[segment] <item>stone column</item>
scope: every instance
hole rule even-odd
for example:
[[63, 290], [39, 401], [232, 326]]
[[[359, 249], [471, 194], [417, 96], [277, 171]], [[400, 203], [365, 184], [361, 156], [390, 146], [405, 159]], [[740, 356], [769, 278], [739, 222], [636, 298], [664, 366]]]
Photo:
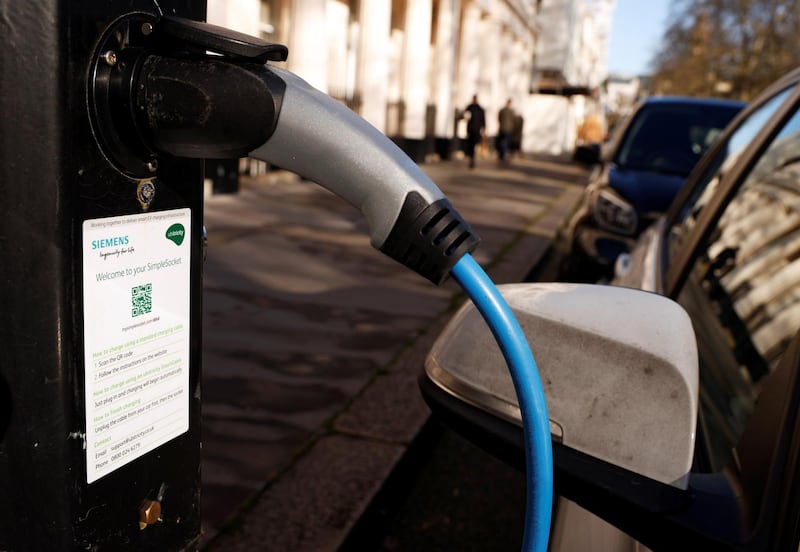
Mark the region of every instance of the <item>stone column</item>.
[[433, 88], [436, 108], [435, 135], [440, 138], [453, 138], [454, 126], [454, 113], [457, 106], [455, 94], [457, 90], [456, 81], [457, 71], [456, 59], [459, 41], [460, 0], [440, 0], [436, 33]]
[[385, 131], [387, 99], [388, 51], [391, 20], [391, 0], [361, 0], [360, 5], [359, 20], [360, 24], [358, 57], [356, 78], [357, 82], [357, 90], [361, 98], [361, 115], [368, 121], [381, 131]]
[[426, 109], [429, 102], [429, 71], [431, 59], [431, 30], [432, 0], [406, 0], [405, 35], [402, 60], [403, 90], [402, 97], [405, 104], [405, 114], [403, 124], [403, 133], [405, 138], [416, 140], [424, 138], [426, 129]]
[[327, 49], [317, 53], [326, 59], [327, 65], [327, 75], [328, 93], [339, 99], [344, 99], [348, 91], [348, 76], [349, 54], [348, 47], [350, 28], [350, 10], [348, 4], [340, 0], [327, 0]]
[[530, 85], [532, 70], [532, 62], [533, 54], [531, 45], [525, 43], [524, 39], [517, 39], [514, 45], [514, 54], [516, 62], [516, 70], [517, 76], [515, 84], [515, 96], [521, 99], [527, 96]]
[[493, 105], [498, 110], [504, 106], [507, 99], [514, 98], [513, 89], [515, 74], [514, 75], [516, 60], [512, 49], [511, 32], [506, 21], [496, 21], [497, 30], [498, 68], [494, 89], [495, 100]]
[[259, 36], [260, 12], [260, 3], [249, 0], [209, 0], [207, 4], [207, 21], [213, 24], [225, 27], [254, 36]]
[[[459, 43], [458, 64], [458, 80], [457, 107], [462, 111], [471, 100], [473, 94], [480, 94], [479, 85], [480, 55], [483, 46], [480, 26], [481, 12], [474, 2], [468, 2], [463, 9], [463, 18]], [[483, 100], [479, 96], [479, 101]]]
[[479, 101], [485, 109], [487, 122], [486, 131], [488, 136], [493, 137], [498, 131], [497, 113], [506, 100], [499, 94], [501, 75], [500, 71], [501, 63], [501, 50], [499, 46], [501, 38], [501, 29], [500, 22], [484, 11], [481, 15], [479, 26], [481, 30], [480, 34], [483, 46], [480, 50], [479, 57], [480, 61], [478, 79], [478, 89]]
[[327, 48], [326, 25], [326, 0], [291, 0], [291, 31], [288, 38], [289, 45], [288, 69], [295, 73], [317, 89], [327, 93]]

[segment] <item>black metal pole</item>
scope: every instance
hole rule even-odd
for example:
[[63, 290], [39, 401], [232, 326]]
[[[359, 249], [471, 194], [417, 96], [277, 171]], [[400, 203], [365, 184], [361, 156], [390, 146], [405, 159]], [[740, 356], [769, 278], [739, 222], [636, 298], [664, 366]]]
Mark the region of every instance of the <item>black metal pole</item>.
[[[115, 62], [114, 53], [96, 51], [104, 32], [119, 18], [136, 11], [158, 16], [159, 10], [197, 20], [205, 20], [205, 3], [192, 0], [109, 0], [102, 2], [43, 0], [35, 2], [0, 0], [0, 210], [0, 497], [0, 550], [182, 550], [195, 548], [200, 534], [200, 395], [202, 219], [202, 160], [161, 159], [146, 176], [128, 176], [109, 161], [93, 132], [87, 98], [90, 69], [100, 54], [108, 65]], [[162, 308], [165, 289], [185, 299], [173, 309]], [[125, 274], [142, 266], [150, 273], [143, 279]], [[163, 242], [176, 247], [169, 257], [157, 253]], [[171, 223], [159, 242], [156, 238], [164, 221]]]

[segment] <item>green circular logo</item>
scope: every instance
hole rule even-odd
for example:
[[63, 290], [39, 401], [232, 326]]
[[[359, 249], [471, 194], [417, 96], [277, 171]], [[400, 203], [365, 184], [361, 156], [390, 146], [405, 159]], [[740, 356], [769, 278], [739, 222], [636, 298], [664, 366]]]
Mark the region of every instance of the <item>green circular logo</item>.
[[185, 229], [183, 225], [179, 223], [176, 223], [169, 227], [166, 232], [166, 238], [174, 242], [176, 245], [180, 246], [184, 240], [185, 234]]

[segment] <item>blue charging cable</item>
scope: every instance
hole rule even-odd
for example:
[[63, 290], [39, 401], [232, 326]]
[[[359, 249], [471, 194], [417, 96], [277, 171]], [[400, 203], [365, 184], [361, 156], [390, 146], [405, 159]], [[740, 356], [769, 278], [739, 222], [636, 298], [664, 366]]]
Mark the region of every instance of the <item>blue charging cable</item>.
[[509, 368], [520, 407], [524, 437], [526, 473], [527, 477], [525, 527], [523, 542], [523, 551], [543, 552], [547, 550], [552, 513], [553, 483], [552, 448], [548, 416], [543, 389], [536, 364], [524, 334], [510, 308], [488, 276], [470, 254], [466, 254], [452, 267], [451, 274], [470, 298], [487, 323], [500, 347]]

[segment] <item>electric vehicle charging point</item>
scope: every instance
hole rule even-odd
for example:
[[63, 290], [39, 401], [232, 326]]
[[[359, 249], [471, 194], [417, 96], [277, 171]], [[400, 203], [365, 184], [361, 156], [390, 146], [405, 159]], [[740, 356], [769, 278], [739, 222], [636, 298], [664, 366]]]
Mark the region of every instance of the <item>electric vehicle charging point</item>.
[[[153, 1], [86, 3], [51, 0], [23, 4], [4, 0], [0, 6], [3, 16], [2, 110], [3, 140], [0, 175], [4, 212], [0, 225], [1, 302], [5, 316], [0, 324], [1, 378], [10, 400], [4, 402], [0, 453], [0, 550], [175, 550], [191, 548], [200, 538], [200, 368], [203, 177], [201, 160], [144, 158], [142, 163], [125, 170], [98, 144], [97, 125], [92, 122], [89, 97], [90, 68], [107, 74], [130, 67], [124, 53], [111, 43], [146, 36], [147, 26], [131, 26], [131, 32], [108, 35], [110, 42], [101, 45], [105, 31], [126, 14], [156, 14]], [[205, 18], [204, 4], [161, 0], [161, 8], [195, 20]]]
[[[136, 109], [143, 106], [150, 123], [182, 113], [151, 112], [146, 104], [125, 103], [125, 95], [118, 95], [113, 71], [118, 70], [124, 84], [131, 66], [139, 67], [151, 60], [137, 57], [138, 52], [108, 50], [102, 36], [99, 48], [85, 48], [89, 41], [70, 46], [74, 65], [91, 62], [92, 78], [112, 67], [107, 85], [103, 76], [66, 93], [68, 110], [57, 93], [56, 131], [50, 138], [59, 154], [70, 148], [76, 157], [55, 156], [56, 164], [42, 168], [55, 182], [80, 190], [74, 198], [61, 188], [52, 193], [50, 234], [55, 235], [54, 272], [65, 281], [66, 293], [50, 280], [45, 281], [56, 306], [53, 324], [42, 335], [55, 334], [51, 359], [61, 372], [56, 376], [55, 403], [60, 415], [51, 431], [42, 433], [38, 419], [21, 424], [18, 402], [25, 405], [36, 391], [21, 396], [12, 385], [13, 406], [4, 444], [16, 442], [22, 452], [33, 440], [34, 429], [47, 442], [48, 456], [33, 456], [39, 467], [59, 456], [68, 456], [66, 473], [54, 474], [57, 484], [46, 491], [68, 489], [52, 503], [55, 522], [31, 511], [30, 525], [46, 524], [53, 530], [39, 538], [55, 538], [56, 548], [93, 545], [113, 549], [189, 547], [199, 533], [197, 514], [197, 459], [199, 455], [199, 316], [202, 203], [199, 162], [180, 157], [203, 157], [220, 146], [177, 135], [155, 134], [160, 140], [144, 140]], [[461, 247], [459, 258], [476, 244], [460, 230], [463, 224], [434, 187], [391, 149], [385, 163], [399, 165], [411, 179], [411, 192], [393, 200], [391, 221], [399, 217], [431, 234], [437, 246], [455, 229], [454, 241], [443, 241], [448, 256]], [[428, 278], [439, 282], [451, 267], [418, 256], [385, 220], [386, 205], [370, 196], [372, 190], [356, 186], [339, 194], [364, 210], [372, 228], [373, 245], [392, 244], [392, 256], [423, 271]], [[133, 51], [157, 32], [147, 17], [120, 21], [105, 13], [101, 20], [117, 27], [104, 37], [130, 39]], [[176, 407], [167, 420], [175, 425], [159, 429], [159, 437], [148, 443], [137, 441], [156, 433], [154, 421], [146, 415], [164, 402]], [[126, 291], [126, 316], [147, 318], [122, 322], [120, 303], [100, 298], [103, 283], [116, 283]], [[154, 360], [159, 364], [164, 356], [174, 357], [153, 382], [149, 370], [115, 381], [115, 375]], [[29, 460], [7, 447], [0, 456], [4, 473], [30, 476], [19, 466]], [[99, 28], [96, 14], [62, 14], [73, 30], [76, 21], [87, 27]], [[146, 380], [150, 389], [174, 376], [178, 384], [153, 397], [137, 394]], [[79, 129], [90, 149], [82, 151], [62, 135], [64, 128]], [[167, 276], [129, 286], [124, 279], [138, 277], [137, 266]], [[162, 229], [160, 245], [181, 247], [186, 242], [186, 253], [176, 254], [148, 247]], [[145, 415], [133, 434], [103, 433], [137, 420], [140, 407]], [[103, 110], [105, 98], [122, 99], [123, 116]], [[177, 337], [168, 348], [136, 349], [161, 337]], [[183, 283], [186, 290], [170, 294], [170, 306], [159, 305], [157, 289], [173, 292]], [[6, 325], [4, 335], [35, 335], [27, 325], [15, 331]], [[163, 66], [169, 71], [180, 69], [183, 59], [167, 60]], [[60, 74], [67, 70], [56, 54], [51, 61]], [[15, 305], [21, 299], [48, 299], [25, 294], [21, 285]], [[33, 530], [12, 538], [33, 543]], [[13, 195], [17, 205], [28, 206], [32, 200]], [[120, 490], [132, 487], [141, 492], [132, 498]], [[113, 447], [108, 463], [99, 447]], [[20, 485], [19, 497], [26, 501], [28, 489]], [[22, 151], [13, 150], [17, 162], [26, 158]], [[30, 262], [25, 273], [33, 275], [37, 266]], [[126, 257], [135, 264], [110, 264]], [[6, 235], [19, 236], [20, 228], [11, 228]], [[244, 145], [230, 144], [231, 155]], [[12, 351], [12, 360], [21, 359], [21, 351]], [[361, 129], [369, 142], [373, 131]], [[22, 16], [11, 24], [31, 22]], [[206, 65], [221, 68], [220, 62], [213, 60]], [[176, 469], [167, 469], [173, 460], [180, 464]], [[11, 499], [2, 511], [10, 514]], [[109, 230], [129, 232], [108, 236]], [[148, 244], [137, 249], [129, 242]], [[286, 155], [281, 144], [276, 155]], [[77, 323], [67, 329], [64, 320]], [[239, 60], [241, 51], [229, 52]], [[138, 95], [139, 86], [128, 90]], [[202, 48], [210, 45], [201, 37]], [[116, 180], [120, 188], [109, 188]]]

